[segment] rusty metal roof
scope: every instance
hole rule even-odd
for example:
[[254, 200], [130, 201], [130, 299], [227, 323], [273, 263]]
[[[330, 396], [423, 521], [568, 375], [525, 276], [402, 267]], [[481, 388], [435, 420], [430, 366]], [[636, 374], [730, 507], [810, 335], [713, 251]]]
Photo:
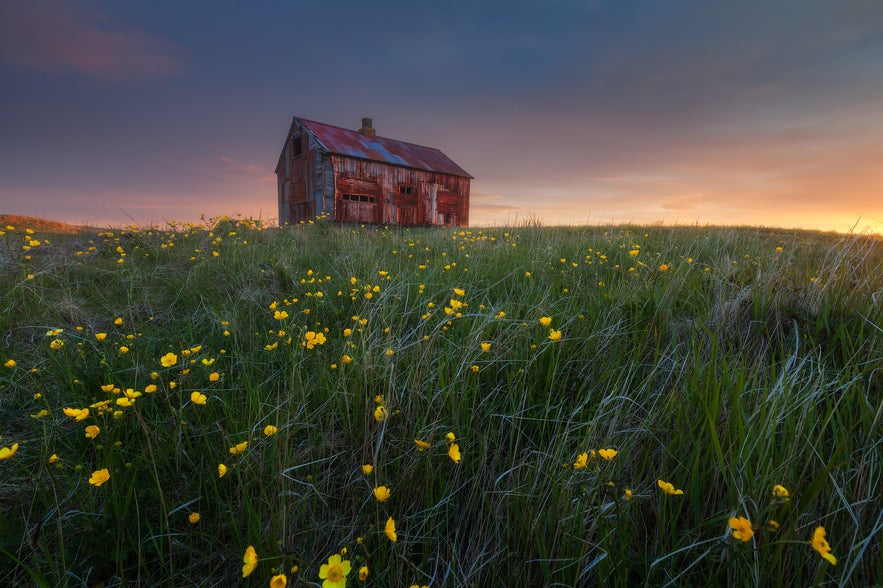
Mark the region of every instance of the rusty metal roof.
[[352, 130], [295, 117], [295, 121], [312, 134], [315, 138], [328, 152], [345, 156], [364, 159], [417, 169], [431, 171], [469, 178], [474, 178], [438, 149], [377, 136], [369, 137]]

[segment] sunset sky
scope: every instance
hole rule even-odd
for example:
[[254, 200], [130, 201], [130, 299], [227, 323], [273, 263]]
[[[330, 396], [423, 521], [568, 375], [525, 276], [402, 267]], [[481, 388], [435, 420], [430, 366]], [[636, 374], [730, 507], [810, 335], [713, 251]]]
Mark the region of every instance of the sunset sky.
[[318, 2], [3, 0], [0, 9], [0, 212], [99, 226], [156, 223], [227, 214], [277, 218], [274, 168], [293, 115], [357, 130], [362, 116], [372, 117], [379, 135], [440, 148], [473, 176], [471, 224], [506, 225], [537, 217], [546, 224], [738, 224], [883, 232], [883, 2], [842, 0], [755, 1], [664, 0], [350, 1]]

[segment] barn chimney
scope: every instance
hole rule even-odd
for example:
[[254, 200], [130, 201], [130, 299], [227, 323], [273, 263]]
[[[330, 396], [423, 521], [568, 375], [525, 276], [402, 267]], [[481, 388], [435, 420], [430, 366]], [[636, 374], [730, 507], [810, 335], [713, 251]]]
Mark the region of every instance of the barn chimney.
[[373, 138], [376, 136], [376, 132], [372, 125], [372, 118], [362, 118], [362, 126], [358, 132], [363, 135], [369, 138]]

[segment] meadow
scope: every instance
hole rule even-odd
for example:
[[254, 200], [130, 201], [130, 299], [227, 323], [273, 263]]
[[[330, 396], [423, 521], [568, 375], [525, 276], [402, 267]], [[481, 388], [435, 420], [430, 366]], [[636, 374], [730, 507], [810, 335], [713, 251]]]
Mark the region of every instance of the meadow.
[[269, 229], [248, 218], [215, 218], [201, 223], [56, 234], [11, 225], [0, 228], [0, 582], [12, 586], [499, 586], [883, 585], [883, 244], [879, 237], [751, 228], [632, 226], [603, 227], [414, 228], [339, 226], [324, 222]]

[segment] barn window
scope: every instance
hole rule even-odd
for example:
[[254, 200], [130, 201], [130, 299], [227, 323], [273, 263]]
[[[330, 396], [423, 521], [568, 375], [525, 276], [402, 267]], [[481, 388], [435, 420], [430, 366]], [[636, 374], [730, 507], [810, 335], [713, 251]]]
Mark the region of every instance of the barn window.
[[302, 141], [300, 135], [293, 136], [292, 149], [292, 157], [296, 158], [302, 155]]
[[400, 185], [399, 188], [399, 192], [400, 194], [409, 195], [413, 195], [415, 192], [414, 186], [412, 185]]
[[356, 202], [364, 202], [375, 203], [377, 199], [373, 196], [363, 195], [343, 194], [341, 199]]

